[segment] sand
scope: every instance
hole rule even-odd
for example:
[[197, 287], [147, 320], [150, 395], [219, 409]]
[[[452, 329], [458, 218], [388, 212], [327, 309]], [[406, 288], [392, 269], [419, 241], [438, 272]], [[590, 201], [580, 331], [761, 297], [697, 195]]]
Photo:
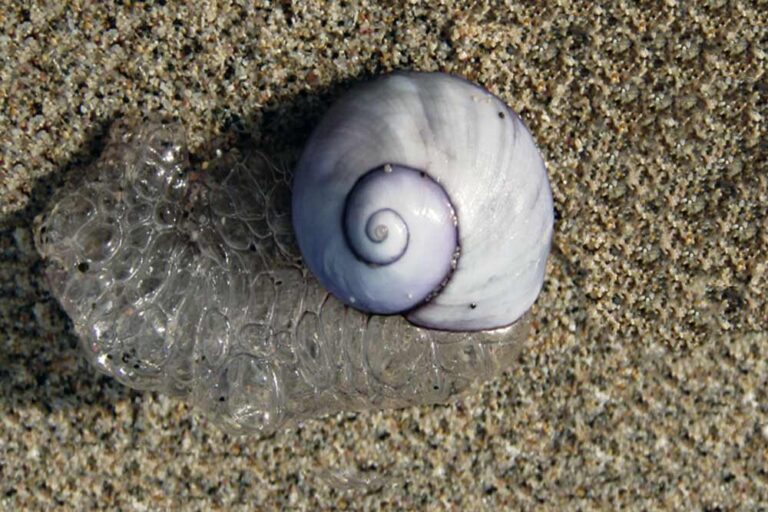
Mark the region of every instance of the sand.
[[[392, 509], [462, 510], [541, 509], [758, 509], [768, 504], [768, 154], [766, 134], [768, 2], [648, 2], [637, 7], [621, 2], [530, 2], [512, 7], [477, 6], [472, 2], [337, 2], [209, 2], [183, 7], [171, 2], [24, 6], [16, 1], [0, 11], [0, 509], [245, 510]], [[545, 288], [534, 309], [534, 332], [516, 364], [501, 378], [481, 386], [453, 405], [342, 415], [310, 422], [266, 439], [228, 437], [181, 401], [131, 390], [97, 374], [81, 360], [70, 322], [47, 291], [30, 233], [31, 218], [44, 209], [53, 189], [97, 156], [111, 121], [124, 116], [156, 115], [183, 119], [197, 163], [219, 144], [254, 144], [282, 165], [291, 166], [315, 123], [334, 99], [356, 81], [394, 69], [451, 71], [484, 85], [521, 114], [539, 144], [548, 167], [556, 205], [556, 233]], [[347, 491], [321, 477], [336, 468], [387, 480], [362, 490]]]

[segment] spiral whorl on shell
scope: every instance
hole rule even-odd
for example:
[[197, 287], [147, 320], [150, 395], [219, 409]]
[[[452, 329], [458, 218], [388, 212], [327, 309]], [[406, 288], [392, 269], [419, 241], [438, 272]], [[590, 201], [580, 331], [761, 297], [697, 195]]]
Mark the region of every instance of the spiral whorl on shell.
[[517, 115], [493, 94], [460, 78], [438, 73], [396, 73], [357, 87], [340, 100], [323, 119], [307, 145], [295, 173], [293, 200], [293, 223], [305, 262], [325, 287], [348, 305], [376, 314], [402, 313], [416, 325], [447, 330], [480, 330], [509, 325], [529, 309], [541, 289], [552, 232], [553, 208], [545, 167], [530, 134]]

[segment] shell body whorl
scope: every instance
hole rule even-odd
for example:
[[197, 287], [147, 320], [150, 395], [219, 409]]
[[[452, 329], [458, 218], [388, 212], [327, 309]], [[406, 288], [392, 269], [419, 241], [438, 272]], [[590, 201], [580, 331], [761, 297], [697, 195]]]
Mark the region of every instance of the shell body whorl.
[[332, 107], [311, 137], [295, 171], [293, 189], [293, 221], [298, 243], [307, 265], [325, 287], [345, 303], [368, 312], [383, 314], [402, 313], [416, 325], [445, 330], [483, 330], [511, 324], [530, 308], [541, 288], [552, 234], [553, 204], [545, 167], [530, 133], [516, 114], [489, 92], [460, 78], [438, 73], [396, 73], [355, 88]]

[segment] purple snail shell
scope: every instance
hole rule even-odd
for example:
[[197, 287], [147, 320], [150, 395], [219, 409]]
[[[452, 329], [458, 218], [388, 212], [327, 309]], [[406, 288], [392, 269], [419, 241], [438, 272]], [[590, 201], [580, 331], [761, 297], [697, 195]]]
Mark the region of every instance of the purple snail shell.
[[295, 172], [293, 195], [293, 224], [304, 259], [319, 281], [342, 302], [367, 312], [379, 314], [403, 313], [412, 323], [429, 328], [460, 331], [489, 329], [511, 324], [530, 308], [542, 287], [553, 227], [553, 202], [544, 163], [531, 136], [520, 118], [494, 95], [467, 81], [444, 73], [396, 73], [358, 87], [340, 100], [323, 119], [308, 143]]

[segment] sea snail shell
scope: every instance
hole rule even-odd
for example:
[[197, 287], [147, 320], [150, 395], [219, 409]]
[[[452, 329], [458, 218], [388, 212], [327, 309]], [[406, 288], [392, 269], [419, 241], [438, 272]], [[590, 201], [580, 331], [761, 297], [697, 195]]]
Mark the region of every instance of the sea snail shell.
[[232, 149], [194, 171], [189, 164], [183, 127], [173, 123], [116, 122], [101, 157], [53, 195], [52, 208], [36, 220], [35, 237], [51, 290], [73, 322], [87, 357], [99, 370], [134, 388], [163, 391], [189, 400], [229, 431], [268, 433], [309, 418], [343, 410], [377, 409], [443, 402], [467, 389], [474, 380], [491, 378], [511, 365], [528, 331], [523, 315], [540, 291], [552, 230], [552, 199], [542, 160], [521, 120], [493, 95], [460, 79], [442, 74], [396, 73], [356, 88], [331, 109], [311, 138], [294, 174], [292, 206], [288, 198], [290, 176], [255, 152]]
[[437, 73], [396, 73], [355, 88], [333, 107], [314, 132], [295, 171], [293, 194], [293, 222], [298, 242], [307, 265], [325, 287], [346, 304], [376, 314], [402, 313], [416, 325], [443, 330], [478, 330], [510, 325], [531, 307], [542, 286], [553, 226], [553, 204], [545, 167], [530, 133], [516, 114], [491, 93], [458, 77]]

